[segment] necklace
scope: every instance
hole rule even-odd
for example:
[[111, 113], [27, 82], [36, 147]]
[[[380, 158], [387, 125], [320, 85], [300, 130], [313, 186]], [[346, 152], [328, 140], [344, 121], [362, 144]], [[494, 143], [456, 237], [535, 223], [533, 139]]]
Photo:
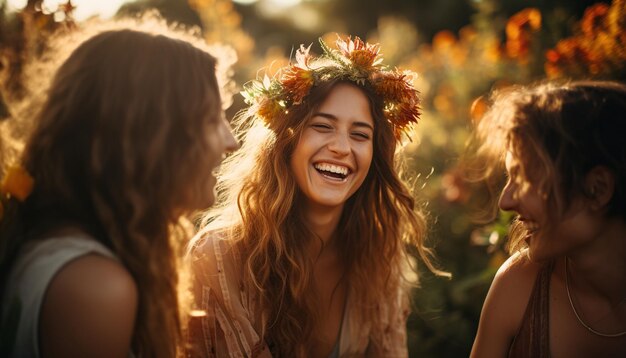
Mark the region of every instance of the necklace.
[[584, 327], [590, 332], [599, 336], [612, 338], [616, 337], [620, 337], [626, 335], [626, 331], [615, 333], [604, 333], [597, 331], [588, 325], [582, 320], [577, 311], [573, 303], [570, 292], [568, 278], [568, 260], [566, 256], [565, 261], [565, 284], [568, 297], [572, 310], [580, 324]]

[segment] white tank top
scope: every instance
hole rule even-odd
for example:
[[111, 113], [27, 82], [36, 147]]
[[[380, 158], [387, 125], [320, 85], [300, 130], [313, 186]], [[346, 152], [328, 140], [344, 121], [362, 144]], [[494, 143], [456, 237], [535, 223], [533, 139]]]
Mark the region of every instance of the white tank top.
[[54, 276], [67, 264], [71, 261], [87, 254], [98, 254], [118, 260], [116, 256], [102, 244], [90, 236], [79, 231], [73, 232], [27, 243], [22, 249], [10, 272], [2, 302], [2, 327], [16, 333], [11, 357], [40, 357], [38, 336], [40, 309], [48, 286]]

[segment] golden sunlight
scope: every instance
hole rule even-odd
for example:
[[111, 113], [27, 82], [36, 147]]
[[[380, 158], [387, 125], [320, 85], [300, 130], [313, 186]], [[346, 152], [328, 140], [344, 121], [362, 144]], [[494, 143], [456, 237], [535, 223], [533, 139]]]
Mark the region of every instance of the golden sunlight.
[[[97, 16], [104, 19], [112, 17], [123, 4], [130, 0], [109, 0], [105, 1], [83, 0], [71, 0], [72, 5], [75, 6], [74, 17], [77, 20], [84, 20], [93, 16]], [[44, 13], [51, 13], [56, 11], [60, 5], [67, 3], [67, 0], [44, 0], [42, 6]], [[27, 0], [8, 0], [7, 3], [9, 11], [15, 11], [20, 10], [26, 6]]]

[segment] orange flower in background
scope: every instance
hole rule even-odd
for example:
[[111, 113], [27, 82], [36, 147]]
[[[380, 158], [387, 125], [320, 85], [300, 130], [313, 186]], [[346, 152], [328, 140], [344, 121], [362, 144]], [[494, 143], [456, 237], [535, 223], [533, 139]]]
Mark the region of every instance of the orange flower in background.
[[3, 194], [8, 194], [13, 197], [14, 197], [20, 201], [24, 201], [31, 193], [34, 187], [34, 180], [26, 170], [20, 166], [13, 166], [8, 169], [4, 178], [0, 184], [0, 192]]
[[530, 33], [539, 30], [541, 27], [541, 14], [539, 10], [535, 8], [527, 8], [513, 15], [508, 21], [506, 27], [506, 34], [509, 39], [517, 39], [527, 33]]
[[581, 28], [583, 33], [587, 35], [593, 35], [604, 27], [604, 21], [609, 11], [609, 6], [602, 3], [598, 3], [587, 8], [584, 13], [583, 18], [581, 21]]
[[449, 50], [457, 43], [456, 37], [451, 31], [447, 30], [443, 30], [435, 34], [432, 42], [434, 50], [440, 52], [444, 52]]
[[598, 76], [616, 78], [622, 78], [626, 73], [626, 0], [613, 0], [610, 6], [605, 4], [598, 4], [588, 7], [579, 25], [579, 31], [573, 36], [559, 41], [555, 47], [546, 52], [546, 61], [544, 67], [547, 75], [552, 78], [565, 76], [572, 78], [586, 78]]
[[532, 34], [538, 31], [541, 27], [541, 14], [538, 9], [532, 8], [527, 8], [515, 14], [508, 20], [505, 31], [507, 36], [506, 49], [508, 56], [512, 58], [517, 58], [523, 62], [525, 62], [529, 53]]
[[[455, 67], [459, 67], [465, 65], [469, 51], [469, 48], [466, 42], [462, 42], [458, 40], [454, 33], [448, 30], [444, 30], [435, 34], [432, 42], [434, 51], [437, 55], [442, 56], [445, 62]], [[475, 31], [473, 35], [472, 34], [473, 30], [468, 27], [462, 29], [464, 38], [467, 42], [472, 36], [475, 36]]]
[[353, 65], [359, 69], [367, 71], [374, 67], [378, 66], [382, 63], [382, 59], [379, 55], [380, 48], [380, 44], [368, 44], [362, 41], [359, 37], [355, 37], [353, 41], [349, 36], [347, 40], [342, 40], [340, 37], [336, 42], [337, 47], [343, 55], [351, 61]]

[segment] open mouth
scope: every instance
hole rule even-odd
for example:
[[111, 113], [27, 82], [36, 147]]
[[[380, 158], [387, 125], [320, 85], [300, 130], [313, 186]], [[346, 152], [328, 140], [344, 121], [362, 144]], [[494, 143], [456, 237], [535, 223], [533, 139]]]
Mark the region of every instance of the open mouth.
[[350, 173], [350, 169], [344, 166], [330, 164], [324, 163], [315, 163], [314, 167], [321, 175], [329, 179], [337, 181], [342, 181], [346, 179]]

